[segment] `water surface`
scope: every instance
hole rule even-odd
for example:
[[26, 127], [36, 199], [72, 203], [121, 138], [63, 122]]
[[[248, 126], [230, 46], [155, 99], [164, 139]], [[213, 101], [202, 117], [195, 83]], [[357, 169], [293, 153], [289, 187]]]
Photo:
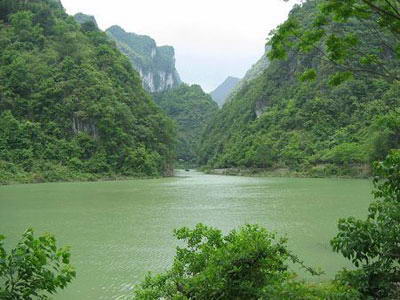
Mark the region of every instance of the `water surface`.
[[0, 233], [7, 235], [7, 245], [14, 244], [19, 236], [27, 227], [32, 226], [37, 233], [50, 232], [56, 235], [59, 245], [70, 245], [72, 249], [72, 261], [77, 271], [77, 278], [66, 290], [58, 294], [54, 299], [124, 299], [133, 284], [141, 280], [148, 271], [158, 272], [163, 270], [171, 264], [177, 243], [172, 236], [172, 229], [183, 226], [192, 226], [200, 222], [228, 231], [246, 223], [259, 224], [288, 237], [290, 248], [308, 264], [323, 269], [326, 273], [321, 279], [331, 278], [336, 271], [349, 264], [342, 258], [330, 250], [329, 241], [336, 233], [337, 218], [366, 215], [367, 207], [372, 198], [370, 181], [364, 180], [277, 178], [260, 178], [208, 175], [193, 171], [189, 172], [180, 171], [174, 178], [109, 182], [77, 183], [54, 183], [30, 185], [16, 185], [0, 187]]

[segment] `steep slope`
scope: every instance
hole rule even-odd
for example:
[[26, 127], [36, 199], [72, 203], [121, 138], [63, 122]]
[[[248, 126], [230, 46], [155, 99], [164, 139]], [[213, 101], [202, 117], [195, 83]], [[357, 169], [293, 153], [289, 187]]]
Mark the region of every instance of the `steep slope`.
[[268, 47], [265, 54], [247, 71], [245, 75], [236, 85], [231, 91], [226, 100], [227, 101], [228, 101], [234, 97], [241, 89], [251, 81], [255, 79], [261, 75], [264, 71], [269, 66], [270, 62], [267, 56]]
[[205, 127], [210, 121], [218, 110], [217, 104], [212, 100], [210, 96], [203, 91], [199, 85], [190, 85], [182, 84], [178, 87], [167, 91], [153, 95], [156, 102], [170, 117], [176, 121], [177, 126], [178, 138], [177, 151], [178, 159], [182, 160], [191, 164], [195, 164], [198, 159], [198, 142]]
[[113, 26], [106, 30], [107, 35], [116, 42], [117, 46], [129, 59], [136, 70], [140, 73], [145, 89], [152, 93], [157, 92], [161, 92], [174, 87], [178, 86], [181, 82], [179, 75], [175, 67], [175, 57], [174, 48], [170, 46], [166, 46], [158, 47], [153, 39], [147, 36], [130, 33], [125, 32], [120, 26]]
[[92, 23], [94, 24], [97, 29], [98, 27], [98, 25], [96, 20], [94, 16], [90, 15], [87, 15], [82, 13], [78, 13], [74, 15], [75, 20], [80, 24], [88, 23]]
[[240, 80], [239, 78], [228, 76], [225, 80], [222, 84], [221, 84], [213, 91], [210, 94], [214, 101], [221, 107], [222, 107], [225, 101], [233, 90], [234, 90]]
[[[316, 175], [334, 174], [338, 173], [351, 175], [356, 167], [361, 168], [372, 160], [382, 158], [392, 148], [399, 148], [400, 125], [397, 108], [400, 103], [400, 84], [396, 82], [387, 82], [376, 76], [358, 74], [355, 78], [335, 87], [329, 84], [330, 76], [337, 71], [336, 66], [324, 60], [319, 49], [312, 49], [305, 55], [301, 55], [293, 49], [284, 60], [272, 62], [262, 74], [243, 86], [217, 114], [215, 118], [207, 128], [201, 142], [201, 163], [215, 168], [234, 167], [267, 168], [287, 168]], [[381, 41], [369, 30], [367, 25], [353, 21], [338, 28], [326, 28], [334, 32], [354, 30], [366, 41], [363, 47], [379, 49]], [[306, 27], [311, 23], [318, 1], [308, 1], [304, 4], [296, 7], [291, 13]], [[298, 75], [311, 67], [315, 68], [320, 75], [313, 82], [302, 82]], [[393, 60], [392, 67], [398, 65], [393, 57], [387, 54], [385, 60]], [[392, 43], [391, 39], [386, 39], [385, 43]], [[356, 54], [352, 59], [357, 60]]]
[[49, 181], [73, 179], [86, 179], [112, 175], [163, 175], [171, 168], [173, 137], [172, 124], [142, 88], [139, 76], [132, 68], [127, 58], [119, 52], [105, 34], [92, 27], [82, 27], [66, 14], [59, 3], [49, 0], [16, 1], [12, 0], [1, 0], [0, 42], [0, 182], [19, 181]]

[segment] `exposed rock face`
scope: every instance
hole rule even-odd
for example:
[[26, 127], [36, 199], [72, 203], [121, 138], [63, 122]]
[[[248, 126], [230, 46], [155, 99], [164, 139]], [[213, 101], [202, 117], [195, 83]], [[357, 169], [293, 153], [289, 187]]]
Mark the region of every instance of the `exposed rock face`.
[[89, 22], [93, 23], [96, 27], [97, 29], [98, 27], [98, 25], [94, 16], [90, 15], [87, 15], [82, 13], [78, 13], [74, 15], [75, 20], [80, 24], [88, 23]]
[[229, 76], [226, 80], [213, 91], [210, 94], [214, 101], [221, 107], [229, 96], [233, 89], [236, 87], [240, 80], [241, 79]]
[[268, 101], [260, 100], [256, 102], [255, 106], [255, 110], [254, 112], [257, 118], [259, 118], [265, 111], [267, 106], [267, 102]]
[[98, 139], [99, 135], [98, 136], [98, 131], [96, 126], [92, 120], [82, 119], [79, 113], [79, 112], [74, 114], [72, 121], [72, 128], [74, 133], [76, 134], [82, 132], [86, 133], [91, 136], [95, 139]]
[[144, 88], [152, 93], [165, 91], [174, 87], [178, 86], [181, 82], [179, 75], [175, 67], [175, 55], [174, 48], [170, 46], [157, 47], [156, 42], [150, 37], [133, 33], [128, 33], [118, 26], [113, 26], [106, 30], [106, 32], [110, 38], [114, 40], [121, 52], [125, 54], [130, 60], [134, 68], [140, 73], [143, 83]]
[[252, 80], [260, 76], [267, 68], [270, 64], [270, 62], [267, 56], [269, 49], [270, 48], [266, 48], [266, 51], [264, 55], [248, 70], [243, 78], [236, 85], [231, 91], [226, 100], [224, 101], [230, 101], [237, 93], [240, 90], [247, 84]]

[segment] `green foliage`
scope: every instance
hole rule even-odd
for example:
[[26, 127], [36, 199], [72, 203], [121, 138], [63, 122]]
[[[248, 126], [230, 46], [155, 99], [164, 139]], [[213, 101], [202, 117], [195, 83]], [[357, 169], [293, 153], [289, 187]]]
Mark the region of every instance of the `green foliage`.
[[366, 159], [363, 148], [359, 144], [355, 143], [343, 143], [334, 147], [327, 152], [323, 157], [324, 160], [330, 162], [337, 164], [344, 164], [359, 163], [365, 161]]
[[[133, 69], [126, 57], [120, 53], [104, 33], [84, 25], [77, 24], [72, 17], [67, 16], [57, 1], [45, 0], [22, 1], [0, 0], [0, 6], [5, 8], [6, 14], [2, 10], [0, 26], [0, 159], [4, 165], [13, 164], [18, 174], [8, 171], [8, 180], [1, 179], [3, 183], [14, 181], [59, 180], [94, 178], [125, 174], [144, 176], [162, 175], [170, 171], [173, 159], [174, 132], [172, 123], [154, 103], [149, 95], [143, 90], [139, 76]], [[145, 159], [129, 159], [137, 151], [145, 152]], [[43, 165], [51, 166], [53, 174], [47, 174]], [[7, 171], [1, 168], [0, 173]]]
[[[372, 161], [386, 156], [391, 149], [399, 148], [400, 142], [398, 138], [397, 113], [394, 112], [399, 105], [399, 81], [393, 81], [374, 73], [352, 72], [332, 62], [342, 60], [356, 61], [363, 56], [355, 48], [360, 47], [366, 51], [374, 51], [381, 48], [390, 36], [379, 27], [371, 33], [370, 25], [353, 18], [347, 19], [346, 23], [332, 24], [320, 12], [319, 6], [323, 0], [305, 1], [293, 9], [288, 20], [275, 31], [271, 40], [272, 49], [266, 53], [273, 60], [261, 75], [242, 86], [216, 115], [206, 129], [200, 144], [200, 163], [211, 168], [227, 168], [236, 167], [259, 168], [282, 168], [318, 176], [328, 175], [365, 176]], [[392, 71], [400, 70], [399, 61], [389, 54], [385, 58]], [[330, 59], [326, 57], [324, 37], [329, 37], [329, 44], [333, 47]], [[345, 44], [336, 45], [339, 37], [345, 39]], [[376, 39], [376, 31], [382, 34], [381, 39]], [[377, 57], [382, 58], [382, 53], [376, 52]], [[314, 28], [316, 22], [323, 27]], [[375, 56], [369, 55], [370, 62]], [[296, 39], [301, 34], [301, 39]]]
[[28, 229], [23, 235], [15, 248], [11, 249], [9, 253], [4, 249], [3, 244], [4, 236], [0, 236], [0, 298], [12, 300], [27, 299], [48, 299], [50, 294], [55, 294], [58, 289], [64, 289], [72, 280], [75, 276], [75, 272], [70, 263], [70, 252], [68, 248], [57, 248], [55, 238], [50, 235], [44, 235], [35, 239], [32, 229]]
[[[317, 51], [321, 54], [321, 58], [333, 65], [337, 72], [331, 79], [331, 85], [338, 85], [354, 76], [359, 76], [367, 74], [381, 77], [390, 82], [400, 79], [399, 63], [397, 52], [399, 45], [398, 39], [400, 34], [400, 3], [395, 0], [379, 0], [375, 1], [359, 0], [342, 1], [332, 0], [310, 0], [303, 3], [304, 7], [312, 5], [317, 8], [309, 14], [307, 23], [304, 22], [296, 12], [291, 13], [288, 20], [276, 30], [270, 40], [270, 44], [272, 49], [268, 56], [272, 59], [281, 59], [287, 56], [292, 49], [297, 49], [302, 53]], [[297, 10], [303, 9], [298, 5]]]
[[341, 253], [355, 265], [358, 269], [354, 271], [343, 271], [338, 278], [356, 288], [366, 297], [372, 297], [376, 299], [397, 299], [400, 295], [398, 283], [400, 276], [400, 225], [400, 151], [394, 151], [384, 161], [375, 164], [375, 173], [374, 183], [375, 189], [373, 193], [376, 200], [370, 204], [368, 219], [362, 220], [353, 218], [341, 219], [338, 226], [340, 232], [331, 242], [334, 250]]
[[400, 143], [400, 112], [397, 108], [395, 110], [384, 115], [378, 117], [371, 126], [370, 131], [369, 143], [370, 147], [370, 159], [374, 161], [379, 161], [385, 159], [385, 154], [390, 152], [391, 149], [396, 149]]
[[314, 69], [310, 69], [306, 70], [302, 75], [301, 73], [300, 80], [305, 81], [310, 81], [315, 80], [317, 75], [315, 70]]
[[208, 94], [204, 93], [200, 86], [196, 85], [188, 86], [190, 85], [182, 84], [176, 88], [160, 93], [154, 94], [154, 100], [167, 115], [176, 121], [178, 137], [177, 152], [177, 158], [194, 165], [197, 162], [199, 154], [198, 145], [200, 137], [206, 126], [214, 116], [218, 109], [217, 105]]
[[[303, 264], [287, 248], [285, 239], [277, 239], [275, 235], [256, 225], [247, 225], [226, 235], [219, 230], [199, 224], [192, 230], [185, 227], [175, 231], [175, 236], [186, 243], [184, 248], [178, 247], [177, 252], [171, 269], [165, 273], [155, 276], [148, 275], [142, 284], [138, 286], [135, 292], [136, 299], [328, 299], [340, 299], [355, 299], [357, 293], [346, 287], [334, 284], [330, 285], [311, 285], [295, 280], [295, 274], [289, 270], [288, 262]], [[311, 268], [307, 270], [314, 272]]]

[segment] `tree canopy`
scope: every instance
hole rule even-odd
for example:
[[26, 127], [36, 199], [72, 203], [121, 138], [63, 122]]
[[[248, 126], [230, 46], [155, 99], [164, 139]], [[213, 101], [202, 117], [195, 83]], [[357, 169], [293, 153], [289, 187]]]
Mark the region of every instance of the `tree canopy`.
[[71, 17], [66, 14], [58, 2], [48, 0], [42, 1], [36, 0], [28, 1], [0, 0], [0, 138], [0, 182], [20, 181], [25, 182], [83, 179], [112, 176], [149, 176], [162, 175], [171, 171], [174, 155], [173, 148], [175, 135], [172, 123], [156, 105], [142, 87], [139, 76], [125, 56], [121, 54], [105, 34], [94, 27], [80, 25]]
[[[289, 270], [289, 262], [304, 266], [300, 260], [288, 250], [285, 239], [278, 239], [276, 235], [256, 225], [246, 225], [225, 235], [217, 229], [198, 224], [194, 229], [182, 228], [175, 231], [175, 236], [184, 242], [185, 247], [178, 247], [172, 267], [165, 273], [154, 276], [150, 275], [135, 289], [135, 299], [294, 299], [354, 299], [359, 294], [347, 286], [334, 283], [325, 285], [311, 285], [295, 279], [295, 273]], [[311, 268], [307, 268], [311, 273], [316, 274]]]
[[196, 165], [199, 155], [199, 142], [202, 134], [206, 127], [211, 121], [218, 109], [217, 105], [208, 94], [205, 93], [199, 85], [191, 85], [181, 84], [180, 86], [163, 92], [154, 94], [154, 100], [166, 114], [176, 122], [177, 130], [177, 158], [191, 165]]

